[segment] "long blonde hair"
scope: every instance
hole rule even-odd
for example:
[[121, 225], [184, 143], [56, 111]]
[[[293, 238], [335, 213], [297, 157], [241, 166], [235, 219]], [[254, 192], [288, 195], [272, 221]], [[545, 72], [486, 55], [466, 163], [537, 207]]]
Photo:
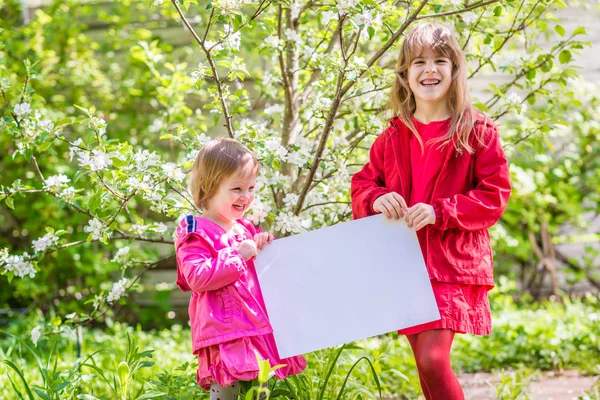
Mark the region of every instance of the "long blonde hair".
[[239, 142], [233, 139], [225, 138], [216, 138], [203, 146], [196, 157], [195, 161], [190, 173], [191, 174], [189, 188], [196, 206], [200, 209], [205, 209], [208, 201], [216, 194], [222, 181], [227, 178], [237, 173], [250, 162], [252, 163], [252, 173], [257, 174], [259, 167], [259, 163], [256, 157], [249, 149]]
[[411, 29], [405, 37], [398, 58], [395, 77], [390, 96], [390, 107], [394, 113], [414, 134], [423, 147], [423, 142], [412, 121], [412, 117], [416, 109], [416, 103], [414, 95], [410, 89], [408, 81], [408, 70], [412, 61], [421, 54], [425, 49], [429, 49], [437, 56], [448, 58], [452, 64], [452, 80], [446, 96], [447, 105], [451, 115], [450, 128], [445, 136], [432, 140], [443, 145], [454, 143], [456, 150], [460, 153], [464, 151], [470, 153], [474, 152], [473, 146], [468, 142], [476, 120], [476, 112], [471, 103], [467, 82], [467, 67], [465, 55], [448, 28], [438, 23], [422, 23]]

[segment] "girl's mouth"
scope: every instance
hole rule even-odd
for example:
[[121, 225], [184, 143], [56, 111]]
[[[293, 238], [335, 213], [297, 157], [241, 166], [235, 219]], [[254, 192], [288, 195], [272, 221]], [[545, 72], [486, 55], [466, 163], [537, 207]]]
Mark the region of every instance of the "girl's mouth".
[[426, 79], [420, 82], [423, 86], [425, 86], [429, 87], [438, 85], [440, 82], [440, 80], [436, 79]]
[[238, 205], [234, 204], [233, 207], [235, 209], [239, 211], [243, 211], [245, 208], [245, 206], [243, 205]]

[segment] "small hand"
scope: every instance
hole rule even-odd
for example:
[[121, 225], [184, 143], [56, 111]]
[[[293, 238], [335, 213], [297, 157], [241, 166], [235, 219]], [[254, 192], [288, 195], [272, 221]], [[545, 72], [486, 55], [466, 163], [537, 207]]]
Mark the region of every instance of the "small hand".
[[241, 241], [237, 247], [237, 250], [244, 259], [246, 261], [257, 255], [257, 245], [254, 240], [252, 240], [248, 239], [248, 240]]
[[256, 247], [257, 245], [258, 250], [262, 250], [265, 244], [271, 243], [274, 239], [275, 239], [273, 235], [272, 235], [267, 232], [263, 232], [256, 234], [254, 237], [254, 242], [256, 242]]
[[405, 219], [408, 227], [413, 228], [417, 231], [429, 224], [434, 224], [436, 221], [436, 217], [434, 209], [432, 206], [424, 203], [418, 203], [408, 209]]
[[397, 220], [403, 218], [408, 209], [406, 202], [402, 196], [395, 192], [391, 192], [381, 196], [377, 198], [373, 204], [373, 210], [378, 213], [382, 213], [389, 219], [393, 219]]

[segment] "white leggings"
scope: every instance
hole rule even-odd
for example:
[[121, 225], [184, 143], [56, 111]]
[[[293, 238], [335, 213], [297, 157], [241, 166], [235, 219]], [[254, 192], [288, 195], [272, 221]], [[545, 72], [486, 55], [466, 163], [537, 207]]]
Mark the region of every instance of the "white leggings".
[[215, 383], [211, 384], [210, 389], [210, 400], [238, 400], [238, 394], [240, 390], [240, 382], [234, 382], [231, 386], [227, 387], [223, 387]]
[[[236, 381], [232, 383], [232, 385], [228, 387], [222, 387], [216, 383], [212, 383], [210, 387], [210, 400], [238, 400], [238, 394], [241, 388], [240, 383]], [[266, 398], [265, 393], [262, 393], [259, 398], [264, 399]]]

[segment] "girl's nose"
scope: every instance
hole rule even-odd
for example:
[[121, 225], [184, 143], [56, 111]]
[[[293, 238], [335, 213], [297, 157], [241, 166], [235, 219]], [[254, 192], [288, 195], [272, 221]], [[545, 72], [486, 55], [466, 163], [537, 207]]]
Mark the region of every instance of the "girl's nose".
[[437, 70], [437, 65], [436, 67], [435, 62], [428, 62], [426, 65], [426, 71], [429, 72], [436, 72]]

